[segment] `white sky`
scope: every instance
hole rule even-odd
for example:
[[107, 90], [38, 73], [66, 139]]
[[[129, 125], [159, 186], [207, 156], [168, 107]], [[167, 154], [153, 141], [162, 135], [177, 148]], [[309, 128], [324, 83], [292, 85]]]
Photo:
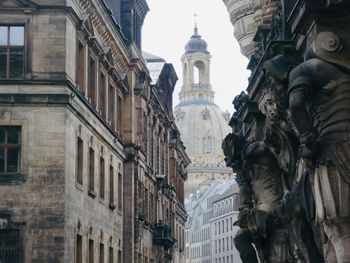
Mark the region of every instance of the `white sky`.
[[195, 19], [193, 14], [197, 14], [197, 19], [199, 33], [208, 44], [208, 51], [212, 54], [211, 67], [211, 83], [215, 92], [215, 103], [224, 111], [233, 112], [232, 101], [234, 97], [247, 87], [249, 72], [246, 68], [248, 61], [240, 52], [239, 45], [233, 35], [233, 27], [230, 21], [228, 12], [222, 0], [146, 0], [151, 10], [147, 15], [143, 27], [142, 44], [143, 50], [163, 58], [169, 63], [173, 64], [179, 78], [174, 94], [174, 106], [179, 103], [178, 94], [182, 85], [182, 65], [180, 59], [184, 52], [184, 48], [193, 33], [194, 23]]

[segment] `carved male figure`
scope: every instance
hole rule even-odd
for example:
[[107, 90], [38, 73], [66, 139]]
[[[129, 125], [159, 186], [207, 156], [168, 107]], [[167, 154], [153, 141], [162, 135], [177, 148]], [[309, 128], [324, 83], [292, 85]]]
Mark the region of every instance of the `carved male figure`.
[[265, 62], [264, 67], [265, 74], [267, 78], [267, 85], [263, 99], [261, 109], [266, 117], [266, 125], [265, 140], [278, 161], [280, 167], [283, 171], [284, 186], [286, 195], [278, 209], [278, 215], [284, 225], [289, 231], [291, 240], [298, 249], [295, 251], [299, 260], [302, 253], [302, 261], [309, 262], [320, 263], [324, 262], [321, 254], [315, 242], [314, 233], [319, 235], [317, 227], [312, 227], [314, 224], [313, 197], [312, 190], [308, 187], [310, 183], [309, 177], [296, 169], [299, 142], [292, 126], [287, 104], [288, 100], [287, 95], [289, 73], [298, 63], [293, 57], [280, 54]]
[[[310, 170], [315, 196], [317, 221], [323, 224], [323, 229], [329, 241], [327, 246], [324, 246], [324, 253], [327, 262], [334, 262], [343, 263], [350, 262], [350, 126], [350, 80], [349, 61], [343, 58], [349, 59], [348, 45], [342, 43], [339, 37], [331, 32], [322, 32], [315, 38], [312, 48], [309, 53], [309, 59], [292, 70], [289, 79], [289, 106], [293, 122], [300, 134], [301, 142], [300, 150], [302, 157], [311, 161], [314, 168]], [[336, 262], [332, 257], [332, 249], [336, 256]]]

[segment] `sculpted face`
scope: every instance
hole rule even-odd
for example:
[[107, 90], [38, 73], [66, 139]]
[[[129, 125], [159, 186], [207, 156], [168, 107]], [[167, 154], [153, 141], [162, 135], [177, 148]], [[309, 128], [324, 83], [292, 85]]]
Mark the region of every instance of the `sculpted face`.
[[265, 105], [265, 113], [266, 117], [270, 120], [275, 120], [277, 119], [279, 114], [278, 113], [278, 107], [276, 102], [271, 99], [269, 99], [265, 102], [264, 107]]

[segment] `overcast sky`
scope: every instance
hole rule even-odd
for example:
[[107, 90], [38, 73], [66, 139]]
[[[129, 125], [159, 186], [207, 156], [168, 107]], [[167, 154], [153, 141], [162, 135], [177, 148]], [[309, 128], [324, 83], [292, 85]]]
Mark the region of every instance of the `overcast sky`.
[[[211, 83], [216, 94], [215, 101], [223, 111], [233, 112], [232, 99], [239, 93], [247, 87], [249, 72], [246, 68], [248, 61], [240, 52], [238, 43], [233, 36], [233, 27], [230, 22], [228, 13], [222, 0], [147, 0], [150, 10], [146, 17], [143, 28], [143, 50], [161, 57], [169, 63], [173, 64], [179, 78], [174, 95], [174, 106], [178, 104], [178, 94], [182, 85], [182, 65], [180, 59], [184, 52], [184, 47], [193, 33], [194, 23], [197, 19], [199, 33], [208, 44], [208, 49], [212, 56], [211, 65]], [[197, 18], [195, 19], [194, 14], [197, 14]]]

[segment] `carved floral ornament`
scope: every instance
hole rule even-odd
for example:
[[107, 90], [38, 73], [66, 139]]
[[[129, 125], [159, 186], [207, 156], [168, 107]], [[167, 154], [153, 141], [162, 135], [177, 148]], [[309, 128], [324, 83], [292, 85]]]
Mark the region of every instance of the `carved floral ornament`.
[[230, 15], [232, 22], [234, 22], [240, 19], [245, 16], [255, 13], [257, 10], [261, 8], [261, 1], [251, 0], [224, 0], [224, 2], [228, 9], [230, 13]]

